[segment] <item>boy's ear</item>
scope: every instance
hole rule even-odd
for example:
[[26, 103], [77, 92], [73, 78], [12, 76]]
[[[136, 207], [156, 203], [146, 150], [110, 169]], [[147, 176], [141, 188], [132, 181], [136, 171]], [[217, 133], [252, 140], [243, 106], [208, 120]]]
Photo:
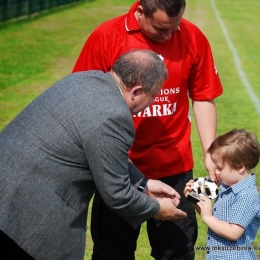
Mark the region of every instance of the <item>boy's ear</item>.
[[238, 169], [237, 169], [240, 174], [245, 171], [245, 166], [242, 166]]

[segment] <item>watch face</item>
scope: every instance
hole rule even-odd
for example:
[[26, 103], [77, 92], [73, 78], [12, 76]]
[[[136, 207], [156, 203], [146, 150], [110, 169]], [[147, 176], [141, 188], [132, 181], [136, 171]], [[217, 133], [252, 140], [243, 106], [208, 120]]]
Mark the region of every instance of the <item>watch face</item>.
[[192, 186], [192, 191], [199, 195], [205, 195], [210, 199], [214, 199], [218, 196], [219, 190], [217, 185], [207, 177], [200, 177], [194, 179], [194, 183]]

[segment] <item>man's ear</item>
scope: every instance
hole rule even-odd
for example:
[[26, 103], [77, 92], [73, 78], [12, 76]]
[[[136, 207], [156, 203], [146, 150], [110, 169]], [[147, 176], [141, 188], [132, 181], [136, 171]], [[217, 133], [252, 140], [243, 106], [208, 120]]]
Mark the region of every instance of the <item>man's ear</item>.
[[142, 86], [138, 85], [133, 87], [132, 88], [130, 92], [131, 98], [131, 100], [135, 100], [135, 98], [141, 95], [143, 95], [144, 91]]
[[144, 13], [143, 12], [143, 7], [140, 5], [139, 5], [136, 10], [136, 12], [135, 12], [137, 17], [140, 19], [141, 15], [142, 17]]

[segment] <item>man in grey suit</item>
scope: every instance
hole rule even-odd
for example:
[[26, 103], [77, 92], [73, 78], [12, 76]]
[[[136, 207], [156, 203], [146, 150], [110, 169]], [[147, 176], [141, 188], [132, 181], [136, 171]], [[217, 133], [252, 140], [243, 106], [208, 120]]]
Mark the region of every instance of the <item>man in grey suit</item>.
[[107, 206], [125, 219], [132, 227], [137, 227], [143, 222], [152, 217], [163, 220], [186, 217], [186, 213], [176, 208], [179, 202], [180, 195], [167, 185], [155, 180], [146, 180], [128, 159], [128, 151], [134, 139], [134, 131], [132, 116], [148, 106], [159, 92], [167, 76], [167, 71], [163, 62], [155, 52], [144, 50], [134, 50], [125, 54], [118, 59], [110, 72], [92, 71], [75, 73], [63, 78], [43, 93], [26, 108], [4, 129], [0, 135], [0, 259], [72, 260], [83, 259], [84, 255], [88, 204], [95, 190], [98, 190]]

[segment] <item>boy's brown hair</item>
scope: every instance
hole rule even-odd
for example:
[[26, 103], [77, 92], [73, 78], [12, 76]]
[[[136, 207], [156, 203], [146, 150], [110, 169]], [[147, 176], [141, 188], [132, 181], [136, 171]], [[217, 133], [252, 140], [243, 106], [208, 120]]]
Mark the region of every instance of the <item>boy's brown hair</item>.
[[227, 164], [233, 169], [239, 169], [244, 166], [248, 170], [255, 168], [259, 161], [260, 153], [260, 147], [256, 137], [254, 134], [243, 129], [234, 129], [225, 134], [221, 135], [212, 143], [207, 152], [210, 153], [213, 162], [220, 161], [223, 165]]

